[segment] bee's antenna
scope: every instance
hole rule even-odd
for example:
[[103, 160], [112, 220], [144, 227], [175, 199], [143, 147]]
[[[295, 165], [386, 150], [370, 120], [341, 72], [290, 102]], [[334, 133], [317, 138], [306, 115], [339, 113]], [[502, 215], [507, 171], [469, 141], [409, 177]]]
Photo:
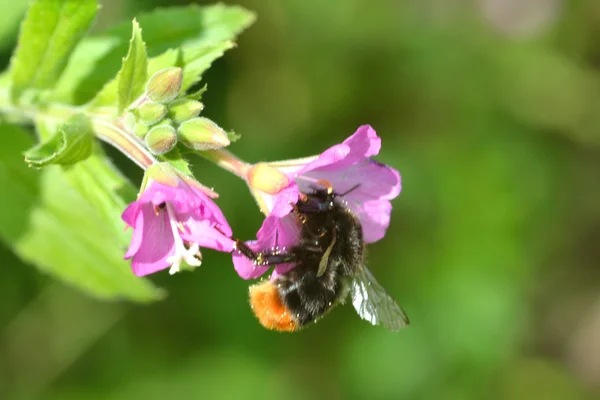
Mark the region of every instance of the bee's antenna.
[[346, 195], [357, 189], [359, 186], [360, 188], [360, 184], [357, 184], [345, 192], [340, 194], [338, 194], [336, 195], [341, 197]]

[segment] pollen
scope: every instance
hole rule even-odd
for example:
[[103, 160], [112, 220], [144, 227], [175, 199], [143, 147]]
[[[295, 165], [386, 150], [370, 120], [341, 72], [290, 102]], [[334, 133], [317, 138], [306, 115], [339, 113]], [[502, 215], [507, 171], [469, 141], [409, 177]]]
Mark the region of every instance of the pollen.
[[291, 317], [285, 306], [282, 302], [276, 287], [269, 280], [250, 287], [250, 305], [261, 325], [268, 329], [284, 332], [290, 332], [298, 330], [297, 322]]
[[330, 181], [329, 180], [321, 179], [323, 180], [319, 180], [316, 182], [327, 189], [327, 193], [331, 195], [333, 192], [333, 187]]

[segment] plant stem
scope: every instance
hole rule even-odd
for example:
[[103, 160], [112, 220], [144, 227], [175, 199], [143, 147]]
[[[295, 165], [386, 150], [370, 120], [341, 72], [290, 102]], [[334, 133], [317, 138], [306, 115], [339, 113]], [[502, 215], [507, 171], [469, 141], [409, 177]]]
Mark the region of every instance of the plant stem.
[[232, 153], [224, 149], [205, 151], [200, 153], [201, 156], [244, 180], [246, 180], [247, 174], [252, 165], [240, 159]]
[[145, 170], [152, 165], [158, 162], [148, 150], [134, 137], [114, 124], [99, 118], [92, 118], [92, 125], [97, 137], [114, 147], [120, 151], [139, 166]]
[[83, 107], [78, 107], [56, 103], [50, 103], [39, 106], [32, 105], [15, 106], [9, 103], [8, 91], [0, 91], [0, 113], [8, 116], [15, 117], [34, 123], [39, 119], [48, 119], [63, 123], [76, 114], [83, 114], [87, 116], [91, 119], [93, 128], [97, 137], [111, 145], [117, 149], [139, 166], [145, 170], [150, 166], [158, 162], [152, 154], [147, 150], [145, 146], [134, 134], [127, 131], [120, 122], [109, 114], [100, 114], [91, 112]]
[[[91, 119], [93, 128], [97, 137], [114, 147], [139, 166], [145, 170], [152, 165], [159, 162], [147, 149], [145, 145], [133, 132], [129, 132], [122, 122], [123, 118], [114, 116], [110, 113], [97, 112], [85, 108], [55, 103], [48, 103], [40, 106], [30, 105], [14, 106], [10, 102], [7, 90], [0, 90], [0, 113], [12, 117], [16, 117], [27, 121], [34, 122], [39, 119], [50, 119], [60, 123], [63, 123], [76, 114], [84, 114]], [[221, 149], [201, 152], [201, 156], [242, 179], [246, 181], [248, 172], [252, 165], [242, 160], [227, 150]]]

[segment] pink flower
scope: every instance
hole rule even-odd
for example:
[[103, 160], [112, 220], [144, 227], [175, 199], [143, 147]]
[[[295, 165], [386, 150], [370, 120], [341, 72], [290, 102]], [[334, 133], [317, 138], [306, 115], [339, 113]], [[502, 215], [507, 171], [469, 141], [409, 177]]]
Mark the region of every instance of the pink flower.
[[[270, 190], [265, 191], [264, 179], [257, 177], [255, 171], [250, 170], [248, 181], [255, 198], [268, 215], [257, 234], [257, 240], [247, 243], [253, 250], [290, 247], [297, 243], [300, 227], [295, 215], [290, 214], [292, 207], [297, 201], [299, 192], [309, 193], [326, 182], [331, 185], [335, 193], [343, 195], [343, 200], [359, 219], [363, 230], [364, 242], [370, 243], [380, 240], [384, 235], [389, 225], [392, 206], [390, 201], [399, 195], [401, 188], [401, 179], [398, 171], [386, 165], [374, 161], [370, 158], [378, 154], [381, 146], [381, 140], [371, 126], [364, 125], [342, 143], [333, 146], [317, 156], [296, 160], [268, 163], [266, 165], [284, 174], [288, 181], [273, 179], [282, 188], [278, 191]], [[238, 252], [233, 252], [234, 265], [239, 275], [245, 279], [253, 279], [265, 273], [268, 267], [256, 265]], [[290, 270], [294, 265], [276, 265], [273, 278]], [[270, 171], [262, 174], [267, 180], [278, 175]], [[254, 185], [253, 181], [261, 181], [262, 185]], [[264, 164], [257, 164], [266, 172]]]
[[200, 247], [211, 248], [219, 251], [230, 252], [233, 248], [233, 242], [229, 237], [232, 232], [224, 216], [218, 206], [201, 190], [201, 186], [195, 182], [177, 175], [167, 166], [157, 164], [155, 170], [147, 170], [148, 181], [143, 192], [139, 198], [128, 206], [122, 215], [122, 219], [133, 229], [133, 237], [124, 259], [132, 259], [132, 270], [138, 276], [144, 276], [170, 267], [171, 274], [179, 271], [182, 261], [193, 267], [199, 266], [201, 262]]

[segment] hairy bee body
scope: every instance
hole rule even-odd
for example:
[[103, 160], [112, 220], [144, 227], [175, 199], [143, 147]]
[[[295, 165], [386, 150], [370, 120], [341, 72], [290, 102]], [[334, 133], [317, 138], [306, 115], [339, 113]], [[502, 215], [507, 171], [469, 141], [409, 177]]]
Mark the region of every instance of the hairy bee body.
[[267, 328], [282, 331], [295, 331], [319, 319], [336, 305], [344, 302], [349, 293], [360, 316], [374, 324], [382, 323], [391, 330], [396, 330], [409, 323], [402, 310], [377, 282], [365, 266], [365, 248], [361, 224], [356, 216], [339, 197], [330, 190], [317, 189], [312, 193], [302, 195], [295, 207], [295, 213], [301, 226], [299, 243], [287, 249], [285, 253], [267, 251], [256, 253], [242, 245], [238, 250], [262, 265], [272, 265], [291, 262], [296, 264], [290, 271], [272, 280], [262, 282], [250, 287], [250, 301], [252, 308], [260, 323]]

